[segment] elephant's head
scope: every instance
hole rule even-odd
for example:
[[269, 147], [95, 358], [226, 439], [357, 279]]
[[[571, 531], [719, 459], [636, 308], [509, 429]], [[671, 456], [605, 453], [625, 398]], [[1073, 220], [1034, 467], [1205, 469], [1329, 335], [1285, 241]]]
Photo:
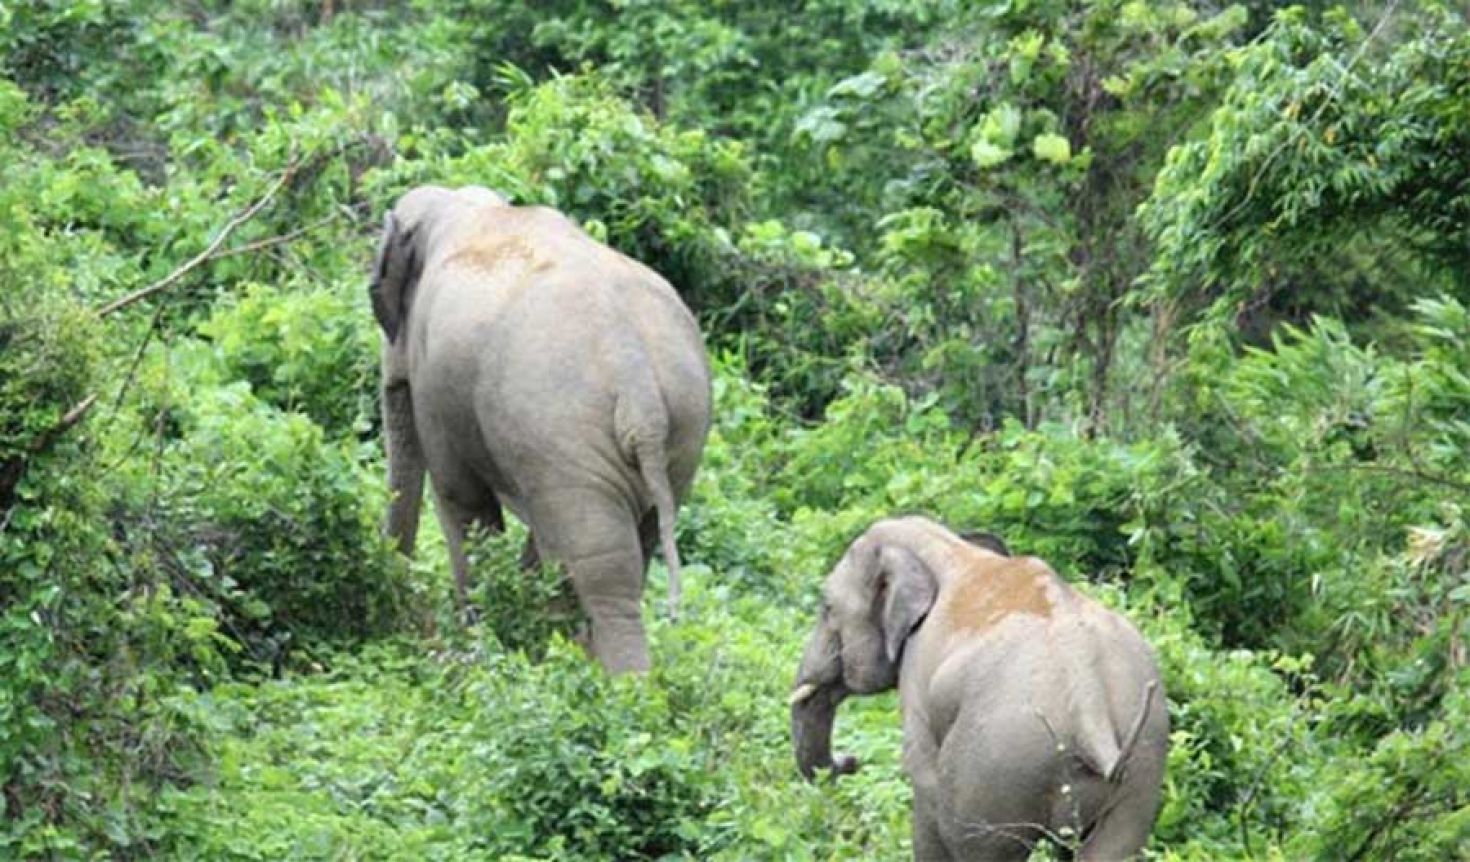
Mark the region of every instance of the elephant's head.
[[852, 543], [824, 582], [821, 616], [806, 646], [791, 699], [793, 737], [799, 769], [809, 779], [819, 767], [847, 773], [857, 767], [850, 755], [832, 760], [831, 733], [836, 707], [849, 693], [866, 694], [891, 689], [896, 683], [899, 663], [905, 642], [927, 615], [938, 591], [935, 575], [911, 548], [924, 539], [903, 522], [892, 522], [872, 528]]
[[414, 288], [438, 236], [458, 218], [471, 211], [484, 207], [506, 205], [506, 200], [494, 192], [480, 186], [468, 186], [453, 190], [437, 186], [420, 186], [404, 194], [385, 217], [384, 226], [371, 277], [370, 294], [375, 315], [388, 341], [394, 344], [407, 318]]

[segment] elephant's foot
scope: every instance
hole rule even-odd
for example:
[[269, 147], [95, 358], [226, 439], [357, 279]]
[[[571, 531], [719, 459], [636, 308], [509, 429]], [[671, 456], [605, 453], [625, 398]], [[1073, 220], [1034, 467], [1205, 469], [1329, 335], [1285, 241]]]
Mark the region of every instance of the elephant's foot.
[[622, 656], [610, 659], [603, 659], [602, 664], [605, 670], [611, 675], [626, 673], [646, 674], [650, 670], [651, 661], [648, 655], [645, 653], [641, 655]]
[[594, 657], [590, 629], [584, 622], [576, 627], [570, 637], [571, 641], [585, 652], [590, 657]]
[[650, 657], [641, 622], [634, 622], [599, 626], [594, 620], [591, 630], [591, 643], [592, 651], [607, 672], [613, 674], [628, 672], [647, 673], [651, 664]]

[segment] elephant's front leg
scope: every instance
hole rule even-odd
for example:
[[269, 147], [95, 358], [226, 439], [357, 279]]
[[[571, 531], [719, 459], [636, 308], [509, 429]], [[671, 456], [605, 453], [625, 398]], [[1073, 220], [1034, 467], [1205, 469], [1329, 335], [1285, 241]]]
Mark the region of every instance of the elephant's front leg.
[[[385, 531], [395, 542], [398, 551], [406, 556], [412, 556], [418, 527], [426, 466], [415, 426], [410, 388], [406, 382], [385, 380], [380, 391], [380, 398], [388, 467], [388, 483], [391, 495]], [[388, 367], [389, 359], [385, 353], [384, 364]]]
[[589, 621], [592, 652], [609, 673], [646, 672], [651, 664], [641, 612], [643, 557], [634, 518], [621, 500], [609, 497], [599, 490], [588, 489], [581, 491], [564, 491], [537, 501], [533, 508], [533, 528], [541, 558], [560, 560], [567, 569], [580, 603]]
[[922, 702], [916, 699], [914, 693], [919, 687], [915, 685], [901, 685], [909, 699], [904, 702], [903, 716], [904, 730], [904, 745], [903, 756], [904, 768], [914, 786], [913, 821], [913, 847], [915, 862], [949, 862], [954, 858], [944, 838], [940, 823], [942, 800], [946, 797], [940, 792], [937, 765], [938, 749], [926, 718]]
[[913, 808], [913, 826], [912, 835], [914, 858], [917, 862], [951, 862], [953, 857], [943, 839], [932, 805], [916, 796]]

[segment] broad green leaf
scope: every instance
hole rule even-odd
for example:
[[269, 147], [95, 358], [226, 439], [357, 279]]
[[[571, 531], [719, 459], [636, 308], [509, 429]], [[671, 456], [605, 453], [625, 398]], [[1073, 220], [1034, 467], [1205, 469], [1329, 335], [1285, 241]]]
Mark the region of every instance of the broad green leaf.
[[873, 71], [869, 71], [858, 75], [846, 78], [834, 85], [828, 92], [828, 97], [846, 97], [867, 98], [873, 96], [886, 84], [886, 78], [883, 74]]
[[982, 138], [977, 140], [972, 144], [970, 154], [977, 166], [984, 168], [992, 167], [1008, 160], [1013, 153], [1009, 150], [998, 146]]
[[1052, 133], [1044, 133], [1037, 136], [1033, 142], [1033, 153], [1037, 158], [1056, 164], [1066, 164], [1071, 158], [1071, 152], [1069, 142], [1065, 137]]
[[1010, 147], [1014, 142], [1019, 132], [1021, 123], [1021, 111], [1009, 103], [1001, 103], [989, 112], [981, 122], [979, 131], [982, 138], [1000, 147]]

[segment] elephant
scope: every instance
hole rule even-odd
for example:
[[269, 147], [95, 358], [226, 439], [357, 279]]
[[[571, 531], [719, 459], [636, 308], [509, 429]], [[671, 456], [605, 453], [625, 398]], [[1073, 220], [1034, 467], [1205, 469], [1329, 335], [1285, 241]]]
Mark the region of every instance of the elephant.
[[563, 564], [590, 625], [590, 651], [609, 673], [647, 670], [650, 663], [641, 609], [644, 581], [655, 543], [661, 545], [668, 572], [670, 614], [676, 616], [680, 597], [680, 563], [673, 532], [677, 508], [690, 487], [710, 428], [712, 391], [708, 358], [697, 321], [673, 288], [659, 274], [589, 236], [565, 215], [544, 206], [514, 206], [487, 188], [421, 186], [404, 193], [386, 215], [370, 283], [371, 306], [382, 333], [380, 393], [391, 498], [385, 531], [405, 556], [413, 553], [426, 472], [451, 560], [459, 607], [467, 608], [466, 530], [475, 524], [495, 533], [504, 528], [503, 505], [530, 528], [523, 566], [540, 559]]
[[853, 756], [832, 756], [831, 737], [836, 709], [846, 696], [898, 689], [903, 727], [902, 765], [913, 786], [913, 852], [916, 860], [1024, 860], [1044, 837], [1084, 860], [1116, 860], [1137, 853], [1147, 840], [1160, 804], [1170, 723], [1154, 652], [1130, 622], [1068, 586], [1045, 562], [966, 540], [928, 517], [907, 516], [877, 521], [852, 542], [825, 580], [820, 618], [807, 643], [790, 700], [793, 740], [799, 772], [810, 780], [817, 769], [831, 770], [835, 777], [858, 768]]

